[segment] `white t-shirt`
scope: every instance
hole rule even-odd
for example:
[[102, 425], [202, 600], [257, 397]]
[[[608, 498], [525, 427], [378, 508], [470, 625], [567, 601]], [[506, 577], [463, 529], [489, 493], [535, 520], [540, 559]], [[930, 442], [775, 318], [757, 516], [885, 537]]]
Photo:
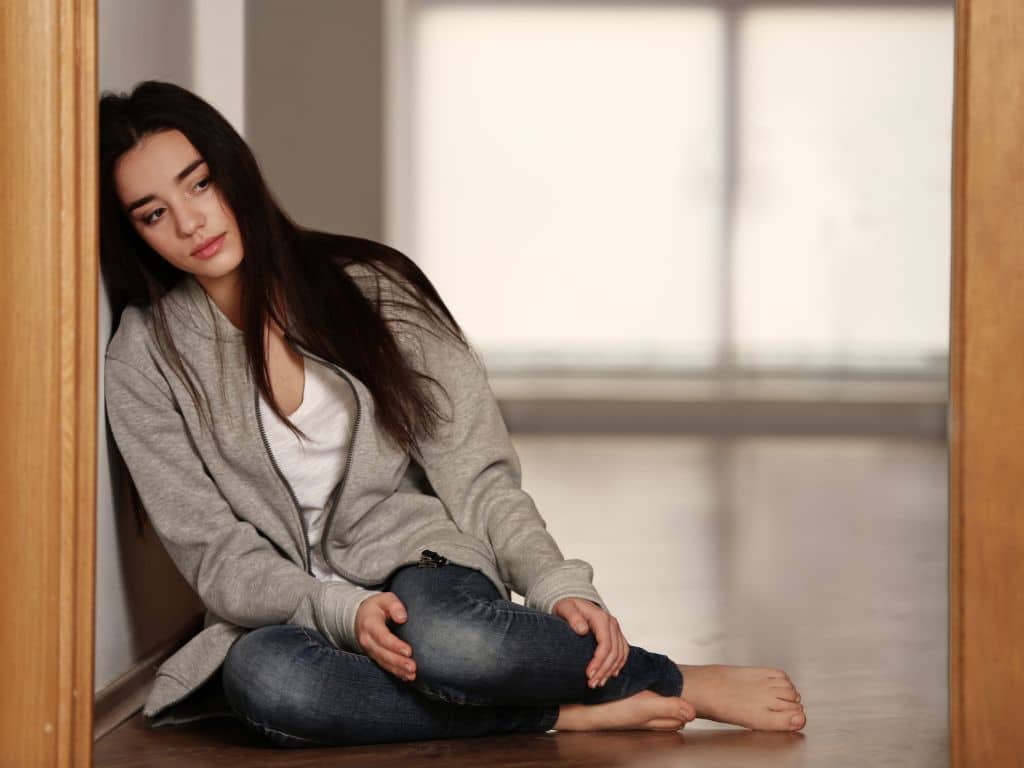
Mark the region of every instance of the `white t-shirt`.
[[259, 402], [261, 417], [273, 457], [290, 485], [298, 501], [310, 544], [311, 568], [314, 575], [321, 580], [343, 580], [323, 559], [318, 545], [325, 520], [324, 503], [343, 473], [352, 433], [356, 404], [350, 385], [340, 374], [319, 362], [302, 356], [305, 374], [303, 398], [299, 407], [290, 417], [291, 421], [310, 437], [310, 441], [302, 441], [290, 431], [269, 406], [260, 392]]

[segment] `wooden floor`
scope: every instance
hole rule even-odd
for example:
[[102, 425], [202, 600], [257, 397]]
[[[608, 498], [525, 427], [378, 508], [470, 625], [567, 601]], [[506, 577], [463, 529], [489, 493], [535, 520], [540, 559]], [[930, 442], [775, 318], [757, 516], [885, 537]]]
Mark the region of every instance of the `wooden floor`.
[[595, 566], [595, 581], [631, 643], [666, 654], [679, 662], [773, 665], [785, 668], [802, 693], [809, 723], [801, 734], [756, 733], [697, 719], [678, 734], [630, 733], [528, 735], [319, 750], [282, 751], [267, 747], [228, 719], [155, 730], [144, 728], [138, 716], [95, 744], [96, 768], [188, 766], [404, 766], [677, 766], [947, 766], [947, 454], [943, 442], [870, 438], [789, 438], [565, 437], [517, 435], [525, 484], [567, 557], [583, 557]]

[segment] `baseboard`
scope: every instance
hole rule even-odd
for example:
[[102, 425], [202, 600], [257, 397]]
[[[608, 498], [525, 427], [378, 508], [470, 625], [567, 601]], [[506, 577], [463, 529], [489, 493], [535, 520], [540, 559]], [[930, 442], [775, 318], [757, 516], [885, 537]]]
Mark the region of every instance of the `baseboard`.
[[155, 669], [202, 629], [205, 614], [201, 613], [195, 615], [180, 631], [135, 664], [129, 670], [96, 693], [94, 700], [93, 734], [96, 741], [111, 732], [142, 709], [154, 679]]
[[948, 396], [946, 382], [938, 379], [911, 380], [858, 378], [772, 377], [576, 376], [500, 375], [492, 376], [491, 383], [510, 432], [527, 434], [548, 433], [668, 434], [710, 436], [751, 435], [848, 435], [917, 437], [942, 439], [947, 429]]
[[507, 426], [515, 434], [636, 434], [716, 437], [774, 435], [878, 436], [942, 439], [946, 436], [947, 406], [937, 403], [781, 403], [741, 401], [713, 402], [634, 402], [595, 400], [543, 400], [515, 401], [506, 399], [498, 402]]

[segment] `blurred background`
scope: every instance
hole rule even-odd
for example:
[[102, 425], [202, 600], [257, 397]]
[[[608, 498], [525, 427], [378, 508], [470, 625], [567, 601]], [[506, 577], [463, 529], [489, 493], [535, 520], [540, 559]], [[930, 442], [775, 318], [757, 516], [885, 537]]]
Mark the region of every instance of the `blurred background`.
[[[283, 207], [303, 225], [382, 240], [412, 257], [430, 277], [482, 356], [523, 463], [523, 482], [566, 555], [593, 563], [596, 583], [632, 642], [686, 661], [783, 665], [803, 691], [811, 729], [838, 735], [853, 715], [871, 726], [876, 749], [911, 750], [913, 764], [934, 765], [946, 755], [946, 429], [953, 61], [953, 0], [701, 0], [670, 2], [535, 2], [524, 0], [99, 0], [100, 89], [120, 91], [151, 77], [190, 87], [217, 107], [247, 139]], [[100, 447], [96, 691], [168, 653], [200, 608], [148, 527], [141, 537], [107, 457], [114, 446], [107, 434]], [[109, 309], [101, 299], [100, 349], [110, 336]]]

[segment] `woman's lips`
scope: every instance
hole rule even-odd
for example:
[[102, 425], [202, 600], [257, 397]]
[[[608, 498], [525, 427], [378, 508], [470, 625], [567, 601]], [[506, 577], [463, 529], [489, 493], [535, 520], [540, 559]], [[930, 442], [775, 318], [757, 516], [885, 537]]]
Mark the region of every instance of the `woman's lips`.
[[208, 259], [215, 255], [219, 250], [227, 234], [225, 233], [213, 239], [205, 246], [200, 249], [193, 252], [191, 256], [201, 259]]

